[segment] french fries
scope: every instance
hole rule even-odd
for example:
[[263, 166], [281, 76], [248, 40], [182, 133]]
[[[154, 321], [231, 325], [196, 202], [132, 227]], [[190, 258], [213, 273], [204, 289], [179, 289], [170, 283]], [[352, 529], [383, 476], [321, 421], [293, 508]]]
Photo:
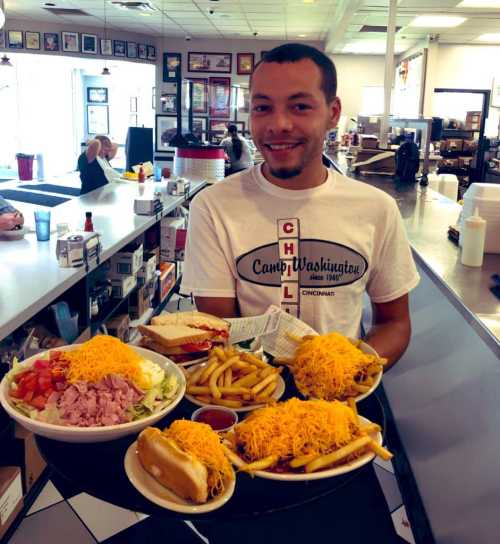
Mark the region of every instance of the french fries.
[[239, 351], [232, 346], [225, 347], [227, 348], [217, 347], [210, 351], [208, 361], [205, 365], [199, 365], [188, 370], [187, 383], [187, 393], [199, 401], [208, 404], [217, 404], [233, 408], [271, 403], [278, 383], [278, 378], [282, 369], [271, 366], [251, 353]]

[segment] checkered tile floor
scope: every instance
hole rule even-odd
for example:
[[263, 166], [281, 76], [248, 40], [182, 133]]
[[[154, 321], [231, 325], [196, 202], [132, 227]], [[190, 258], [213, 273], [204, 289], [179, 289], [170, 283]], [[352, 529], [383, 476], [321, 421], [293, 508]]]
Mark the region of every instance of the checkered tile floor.
[[[10, 540], [9, 544], [76, 544], [95, 544], [96, 542], [108, 544], [157, 544], [161, 542], [180, 544], [207, 544], [208, 540], [199, 535], [191, 523], [172, 520], [158, 520], [121, 508], [100, 500], [71, 487], [65, 480], [53, 475]], [[407, 542], [415, 544], [391, 463], [376, 462], [376, 472], [385, 495], [397, 531], [403, 543]]]

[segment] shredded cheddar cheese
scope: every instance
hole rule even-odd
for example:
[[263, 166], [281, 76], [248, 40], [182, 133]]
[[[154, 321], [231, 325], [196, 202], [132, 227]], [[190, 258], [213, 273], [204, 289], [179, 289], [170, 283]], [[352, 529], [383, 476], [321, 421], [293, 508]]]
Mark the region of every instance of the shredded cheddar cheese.
[[234, 477], [234, 472], [221, 446], [220, 439], [216, 432], [207, 424], [184, 420], [176, 420], [164, 432], [168, 437], [175, 441], [178, 446], [184, 451], [192, 455], [206, 466], [208, 473], [208, 478], [207, 482], [210, 496], [214, 497], [223, 492], [225, 480]]
[[98, 335], [73, 350], [63, 352], [62, 358], [68, 362], [67, 380], [71, 383], [79, 381], [97, 382], [104, 377], [111, 374], [117, 374], [137, 384], [141, 384], [142, 372], [139, 363], [142, 359], [133, 349], [114, 337], [110, 336]]
[[366, 374], [366, 368], [378, 360], [374, 355], [366, 354], [354, 345], [345, 337], [339, 333], [334, 332], [324, 335], [314, 336], [304, 341], [297, 347], [291, 368], [297, 388], [303, 395], [314, 398], [329, 400], [344, 398], [354, 382], [356, 382]]
[[296, 398], [292, 398], [286, 402], [256, 410], [242, 422], [235, 427], [236, 444], [243, 451], [245, 459], [249, 461], [255, 461], [276, 454], [282, 462], [298, 456], [310, 454], [324, 455], [342, 447], [354, 440], [359, 434], [359, 427], [354, 413], [349, 407], [337, 401], [329, 402], [321, 400], [315, 400], [303, 401]]

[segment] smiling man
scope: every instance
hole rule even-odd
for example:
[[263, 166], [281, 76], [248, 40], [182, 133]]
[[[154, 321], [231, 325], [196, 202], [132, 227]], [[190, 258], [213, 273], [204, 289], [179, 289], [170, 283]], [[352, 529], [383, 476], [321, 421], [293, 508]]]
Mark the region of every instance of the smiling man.
[[[336, 126], [341, 110], [340, 100], [336, 96], [336, 72], [332, 61], [320, 51], [302, 44], [287, 44], [271, 50], [256, 67], [251, 80], [251, 131], [255, 144], [265, 159], [263, 164], [234, 175], [223, 182], [201, 192], [192, 202], [182, 292], [194, 294], [198, 309], [223, 317], [257, 315], [273, 304], [298, 317], [320, 332], [336, 330], [352, 337], [359, 337], [363, 294], [367, 292], [372, 302], [374, 319], [366, 340], [394, 364], [407, 347], [411, 331], [407, 294], [419, 281], [396, 202], [378, 189], [345, 177], [324, 167], [322, 161], [323, 142], [327, 131]], [[284, 542], [288, 544], [310, 542], [378, 542], [386, 544], [397, 542], [388, 509], [371, 465], [367, 465], [333, 494], [289, 512], [274, 513], [266, 518], [208, 528], [210, 540], [219, 543]]]
[[182, 291], [194, 295], [199, 309], [222, 317], [257, 315], [265, 312], [270, 304], [279, 306], [306, 322], [319, 332], [336, 330], [352, 337], [359, 337], [363, 295], [366, 291], [371, 299], [374, 319], [366, 340], [394, 365], [408, 345], [411, 330], [407, 294], [419, 282], [396, 202], [382, 191], [329, 170], [322, 163], [323, 142], [327, 131], [336, 126], [341, 110], [340, 100], [336, 95], [337, 80], [335, 68], [331, 60], [317, 49], [301, 44], [287, 44], [270, 51], [256, 67], [251, 80], [251, 130], [254, 142], [264, 158], [263, 164], [241, 172], [202, 192], [192, 203]]

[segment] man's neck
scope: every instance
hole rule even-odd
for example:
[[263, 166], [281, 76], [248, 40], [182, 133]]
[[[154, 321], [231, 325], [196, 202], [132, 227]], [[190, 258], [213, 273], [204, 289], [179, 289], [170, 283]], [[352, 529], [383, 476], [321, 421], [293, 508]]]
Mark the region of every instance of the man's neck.
[[317, 187], [325, 183], [328, 177], [328, 171], [320, 160], [306, 167], [296, 176], [284, 179], [273, 176], [267, 163], [263, 164], [262, 172], [265, 178], [272, 184], [284, 189], [293, 190], [302, 190]]

